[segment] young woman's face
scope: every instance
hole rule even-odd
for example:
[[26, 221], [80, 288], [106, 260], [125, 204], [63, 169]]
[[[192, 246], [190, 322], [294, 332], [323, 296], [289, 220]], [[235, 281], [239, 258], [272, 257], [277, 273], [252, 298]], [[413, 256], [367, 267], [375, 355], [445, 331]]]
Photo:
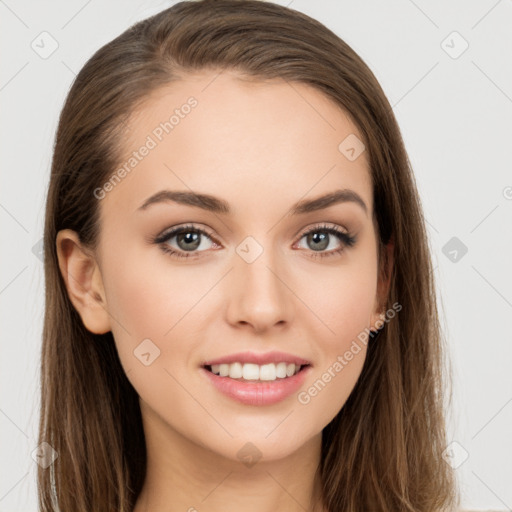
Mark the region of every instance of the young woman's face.
[[[258, 453], [267, 460], [285, 457], [318, 435], [343, 406], [361, 373], [367, 349], [360, 336], [378, 320], [376, 228], [372, 221], [372, 189], [366, 152], [359, 147], [361, 135], [347, 116], [317, 90], [301, 84], [278, 81], [264, 83], [241, 80], [232, 73], [203, 72], [174, 83], [152, 95], [129, 123], [129, 136], [124, 143], [124, 172], [100, 191], [101, 229], [98, 257], [111, 328], [124, 370], [140, 397], [144, 420], [164, 436], [168, 433], [233, 460]], [[295, 208], [299, 204], [343, 190], [350, 191], [346, 201], [312, 203], [319, 208]], [[299, 360], [308, 365], [294, 377], [282, 377]], [[214, 375], [204, 364], [217, 363], [212, 369], [234, 377]], [[162, 191], [183, 194], [166, 200]], [[210, 197], [192, 199], [194, 193]]]

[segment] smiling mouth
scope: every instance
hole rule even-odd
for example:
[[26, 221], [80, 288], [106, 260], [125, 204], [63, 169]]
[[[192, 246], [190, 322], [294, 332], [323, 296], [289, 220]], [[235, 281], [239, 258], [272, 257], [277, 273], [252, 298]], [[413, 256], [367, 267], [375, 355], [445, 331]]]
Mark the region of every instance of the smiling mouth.
[[309, 364], [299, 365], [292, 363], [281, 362], [276, 364], [272, 363], [261, 365], [250, 363], [241, 364], [243, 363], [235, 362], [237, 363], [226, 364], [206, 365], [202, 367], [221, 378], [227, 378], [238, 381], [245, 382], [268, 382], [285, 380], [297, 374], [310, 366]]

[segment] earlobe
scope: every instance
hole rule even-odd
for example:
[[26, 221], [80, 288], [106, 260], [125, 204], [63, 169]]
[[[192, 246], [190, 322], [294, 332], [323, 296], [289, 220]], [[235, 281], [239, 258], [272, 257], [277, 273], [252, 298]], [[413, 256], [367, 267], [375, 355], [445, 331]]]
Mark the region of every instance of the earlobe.
[[81, 317], [85, 327], [91, 332], [97, 334], [103, 334], [111, 330], [109, 317], [102, 279], [99, 267], [93, 255], [83, 247], [76, 232], [68, 229], [58, 231], [56, 239], [56, 246], [60, 269], [70, 300]]

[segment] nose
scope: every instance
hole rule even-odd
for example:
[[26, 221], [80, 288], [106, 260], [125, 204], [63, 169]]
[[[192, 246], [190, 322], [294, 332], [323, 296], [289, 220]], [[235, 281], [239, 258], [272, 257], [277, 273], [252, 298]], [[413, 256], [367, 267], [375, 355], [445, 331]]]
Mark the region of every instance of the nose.
[[237, 327], [248, 326], [256, 332], [263, 332], [274, 327], [284, 327], [292, 321], [293, 305], [292, 300], [294, 296], [287, 282], [287, 273], [282, 261], [278, 262], [271, 249], [265, 249], [254, 261], [250, 262], [237, 254], [234, 255], [234, 267], [230, 275], [227, 293], [229, 300], [227, 307], [227, 317], [230, 324]]

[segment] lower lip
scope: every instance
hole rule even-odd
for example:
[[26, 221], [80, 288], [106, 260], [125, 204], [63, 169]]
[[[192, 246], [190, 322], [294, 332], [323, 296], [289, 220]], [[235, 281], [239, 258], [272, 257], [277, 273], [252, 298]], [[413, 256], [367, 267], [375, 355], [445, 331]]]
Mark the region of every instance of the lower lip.
[[221, 377], [202, 367], [201, 371], [206, 374], [212, 384], [223, 394], [241, 403], [248, 405], [270, 405], [282, 401], [297, 391], [301, 386], [312, 366], [307, 366], [296, 374], [290, 377], [273, 381], [261, 382], [249, 382], [239, 381], [226, 377]]

